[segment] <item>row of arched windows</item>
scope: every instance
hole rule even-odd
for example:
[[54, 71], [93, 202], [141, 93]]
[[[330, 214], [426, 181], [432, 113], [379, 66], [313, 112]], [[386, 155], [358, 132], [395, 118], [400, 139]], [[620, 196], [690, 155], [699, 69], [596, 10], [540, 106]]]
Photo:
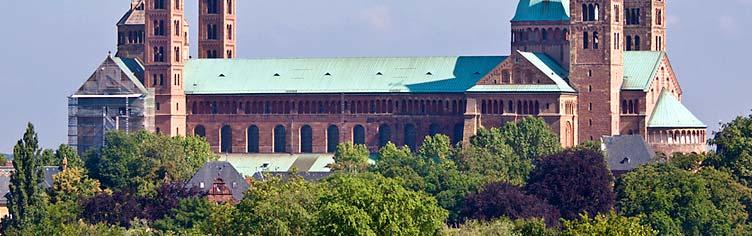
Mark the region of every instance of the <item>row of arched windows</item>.
[[623, 100], [622, 103], [622, 114], [639, 114], [640, 112], [640, 103], [639, 99], [635, 99], [631, 100]]
[[544, 42], [569, 41], [569, 29], [553, 28], [527, 28], [523, 30], [513, 30], [512, 35], [512, 42]]
[[626, 22], [627, 25], [639, 25], [641, 20], [641, 9], [639, 8], [625, 8], [625, 12]]
[[[273, 149], [273, 153], [286, 153], [290, 151], [287, 148], [288, 134], [285, 125], [276, 125], [272, 131]], [[310, 125], [302, 125], [299, 130], [299, 147], [301, 153], [313, 153], [314, 140], [315, 135], [321, 135], [315, 133]], [[233, 128], [229, 125], [225, 125], [220, 130], [219, 139], [220, 149], [220, 153], [229, 153], [238, 152], [241, 150], [233, 150]], [[246, 153], [260, 153], [260, 134], [258, 126], [252, 125], [246, 129]], [[338, 126], [334, 125], [330, 125], [326, 131], [326, 149], [327, 153], [334, 153], [340, 143], [340, 130]], [[406, 124], [402, 133], [404, 138], [404, 145], [410, 147], [413, 151], [417, 150], [418, 135], [414, 124]], [[389, 142], [394, 142], [392, 127], [388, 124], [381, 124], [378, 129], [378, 133], [379, 147], [383, 147]], [[352, 142], [356, 144], [366, 144], [366, 129], [361, 125], [355, 125], [352, 130]], [[464, 128], [462, 123], [455, 124], [453, 143], [461, 142]], [[429, 134], [431, 136], [444, 133], [440, 126], [434, 123], [429, 126]], [[206, 137], [206, 127], [199, 125], [194, 128], [194, 135], [202, 137]]]
[[144, 32], [142, 31], [128, 31], [127, 33], [125, 32], [118, 32], [118, 47], [119, 45], [130, 44], [143, 44], [144, 42]]
[[399, 100], [385, 99], [367, 100], [345, 101], [346, 102], [329, 100], [319, 101], [283, 101], [279, 100], [275, 101], [248, 101], [244, 102], [232, 101], [210, 101], [193, 102], [191, 108], [192, 114], [292, 114], [295, 110], [299, 114], [340, 114], [344, 111], [353, 114], [432, 114], [436, 115], [447, 114], [463, 114], [465, 110], [465, 101], [457, 99], [449, 100], [427, 99], [403, 99]]
[[513, 101], [508, 101], [505, 105], [505, 101], [501, 100], [481, 100], [481, 114], [505, 114], [510, 113], [515, 114], [536, 115], [540, 114], [540, 109], [541, 109], [539, 101], [517, 101], [516, 103]]
[[582, 4], [582, 21], [599, 21], [599, 4]]

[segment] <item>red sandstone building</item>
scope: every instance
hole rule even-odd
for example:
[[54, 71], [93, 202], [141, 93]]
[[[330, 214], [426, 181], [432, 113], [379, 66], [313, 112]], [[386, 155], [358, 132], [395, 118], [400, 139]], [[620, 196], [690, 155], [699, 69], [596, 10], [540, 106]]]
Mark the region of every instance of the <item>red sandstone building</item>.
[[236, 6], [234, 0], [199, 0], [199, 59], [188, 58], [188, 27], [184, 20], [183, 0], [134, 0], [125, 16], [118, 23], [118, 53], [109, 57], [70, 99], [69, 142], [81, 151], [101, 145], [104, 131], [114, 129], [129, 131], [141, 129], [172, 135], [198, 135], [206, 137], [215, 151], [225, 153], [332, 153], [339, 142], [365, 143], [373, 152], [389, 141], [416, 149], [425, 135], [446, 134], [455, 142], [466, 140], [482, 127], [496, 127], [529, 116], [544, 118], [566, 147], [614, 135], [641, 135], [655, 151], [668, 152], [705, 152], [706, 128], [680, 101], [683, 93], [666, 53], [665, 0], [521, 0], [511, 23], [511, 56], [461, 56], [439, 57], [267, 59], [236, 59]]

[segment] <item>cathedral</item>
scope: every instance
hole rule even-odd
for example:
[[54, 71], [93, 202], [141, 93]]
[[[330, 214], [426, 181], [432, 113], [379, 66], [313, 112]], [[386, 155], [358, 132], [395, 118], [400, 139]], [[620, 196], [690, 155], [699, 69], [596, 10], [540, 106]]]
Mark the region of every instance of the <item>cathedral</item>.
[[373, 153], [388, 142], [417, 149], [426, 135], [445, 134], [456, 143], [465, 142], [481, 128], [498, 127], [530, 116], [545, 119], [564, 147], [570, 147], [586, 141], [621, 135], [640, 135], [655, 152], [706, 152], [707, 127], [681, 103], [683, 92], [666, 52], [666, 0], [520, 0], [511, 23], [511, 55], [482, 56], [359, 58], [239, 59], [236, 50], [236, 0], [199, 0], [198, 58], [189, 57], [189, 27], [185, 19], [184, 0], [132, 0], [129, 9], [117, 23], [117, 53], [107, 56], [75, 94], [69, 97], [69, 143], [81, 152], [103, 146], [104, 132], [115, 129], [130, 132], [143, 130], [175, 136], [193, 135], [204, 136], [216, 153], [302, 154], [307, 153], [333, 153], [340, 142], [364, 143]]

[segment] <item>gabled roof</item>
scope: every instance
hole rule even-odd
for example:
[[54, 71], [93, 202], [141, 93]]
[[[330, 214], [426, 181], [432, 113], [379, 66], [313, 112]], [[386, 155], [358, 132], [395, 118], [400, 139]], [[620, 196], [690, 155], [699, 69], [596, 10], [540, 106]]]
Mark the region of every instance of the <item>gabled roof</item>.
[[140, 2], [136, 4], [138, 5], [133, 5], [129, 11], [125, 13], [125, 15], [119, 20], [117, 24], [118, 26], [127, 25], [144, 25], [145, 23], [145, 12], [143, 9], [144, 5], [143, 1]]
[[470, 92], [498, 92], [509, 93], [522, 92], [526, 93], [530, 92], [543, 93], [551, 92], [558, 93], [575, 93], [576, 91], [566, 81], [568, 77], [569, 73], [550, 57], [542, 53], [534, 53], [517, 51], [521, 56], [532, 64], [542, 73], [549, 77], [555, 84], [510, 84], [488, 85], [477, 85], [467, 91]]
[[[7, 195], [10, 191], [9, 187], [10, 183], [10, 178], [11, 174], [15, 171], [14, 167], [10, 166], [0, 166], [0, 205], [7, 204]], [[42, 168], [44, 173], [44, 178], [40, 184], [42, 186], [45, 188], [49, 188], [53, 187], [54, 181], [53, 176], [61, 172], [61, 168], [56, 166], [46, 166]]]
[[649, 90], [650, 84], [653, 78], [655, 78], [657, 72], [660, 66], [662, 61], [666, 55], [665, 52], [653, 51], [628, 51], [624, 53], [624, 81], [622, 87], [623, 90], [640, 90], [645, 91]]
[[652, 115], [648, 124], [648, 128], [706, 128], [707, 126], [700, 120], [668, 91], [664, 89], [661, 93], [660, 97], [652, 113]]
[[116, 57], [112, 57], [112, 59], [121, 69], [128, 77], [144, 94], [148, 91], [143, 84], [139, 76], [143, 77], [144, 67], [137, 59], [131, 58]]
[[517, 10], [512, 22], [529, 21], [570, 21], [570, 0], [520, 0]]
[[245, 180], [244, 176], [237, 171], [231, 163], [218, 161], [216, 162], [208, 162], [202, 166], [186, 185], [187, 188], [191, 188], [195, 187], [201, 189], [202, 192], [206, 193], [212, 188], [213, 184], [217, 178], [221, 178], [232, 193], [234, 199], [242, 201], [244, 192], [250, 187], [248, 183]]
[[655, 152], [648, 146], [640, 135], [626, 135], [624, 136], [619, 136], [603, 137], [602, 140], [603, 149], [606, 153], [606, 160], [609, 166], [612, 171], [629, 171], [638, 167], [638, 166], [652, 162], [655, 156]]
[[[80, 98], [87, 97], [138, 97], [148, 93], [140, 78], [143, 78], [144, 67], [137, 59], [113, 57], [110, 54], [97, 68], [87, 81], [71, 96]], [[101, 74], [103, 79], [98, 81], [97, 79]]]
[[299, 59], [191, 59], [186, 64], [186, 94], [273, 94], [296, 93], [461, 93], [472, 87], [506, 58], [505, 56], [457, 56], [453, 57], [415, 57], [393, 58], [321, 58]]

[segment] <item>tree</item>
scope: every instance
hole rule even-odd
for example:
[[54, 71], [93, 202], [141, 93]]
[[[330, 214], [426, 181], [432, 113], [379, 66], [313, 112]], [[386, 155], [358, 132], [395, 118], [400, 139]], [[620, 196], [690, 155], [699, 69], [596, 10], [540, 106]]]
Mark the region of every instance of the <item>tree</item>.
[[79, 168], [83, 168], [84, 166], [83, 160], [79, 156], [76, 150], [69, 146], [62, 143], [55, 152], [55, 163], [53, 163], [53, 166], [61, 166], [64, 159], [67, 160], [67, 167], [72, 168], [76, 167]]
[[14, 154], [13, 165], [15, 170], [10, 177], [10, 192], [8, 196], [8, 209], [10, 216], [3, 219], [4, 229], [11, 228], [23, 229], [34, 223], [39, 219], [43, 217], [45, 204], [44, 197], [44, 189], [40, 184], [44, 178], [42, 167], [39, 160], [41, 151], [38, 145], [38, 136], [34, 129], [33, 125], [29, 123], [22, 139], [20, 139], [14, 147], [13, 156]]
[[529, 117], [521, 120], [516, 123], [507, 123], [500, 131], [503, 135], [507, 144], [514, 148], [515, 152], [524, 160], [533, 160], [558, 153], [562, 150], [561, 144], [558, 137], [551, 129], [545, 121], [541, 118], [535, 118]]
[[662, 235], [739, 235], [744, 232], [749, 232], [746, 223], [750, 220], [747, 211], [749, 209], [750, 189], [735, 182], [729, 174], [709, 168], [705, 168], [696, 174], [669, 164], [653, 164], [640, 167], [621, 177], [616, 186], [619, 201], [617, 207], [624, 216], [641, 216], [642, 223], [650, 225]]
[[522, 220], [511, 220], [507, 218], [502, 218], [491, 221], [476, 221], [474, 220], [466, 222], [457, 229], [449, 229], [445, 231], [445, 235], [458, 236], [558, 236], [560, 233], [553, 228], [547, 228], [544, 222], [538, 219]]
[[84, 172], [83, 168], [73, 166], [75, 167], [69, 167], [57, 174], [53, 176], [53, 186], [49, 191], [49, 195], [52, 202], [76, 201], [80, 198], [89, 198], [102, 192], [99, 181], [95, 179], [90, 179]]
[[615, 200], [615, 195], [612, 188], [614, 178], [608, 168], [602, 153], [595, 152], [588, 150], [566, 150], [558, 154], [546, 157], [540, 160], [524, 189], [528, 193], [538, 196], [559, 209], [563, 218], [568, 219], [574, 219], [584, 212], [591, 216], [600, 213], [607, 213], [612, 210]]
[[523, 185], [526, 181], [530, 173], [533, 169], [533, 164], [532, 160], [522, 159], [516, 153], [514, 149], [505, 142], [506, 140], [498, 129], [482, 130], [480, 134], [472, 138], [470, 144], [460, 149], [455, 150], [454, 158], [460, 171], [468, 173], [477, 173], [483, 176], [486, 182], [506, 182], [519, 185]]
[[582, 215], [580, 220], [564, 221], [564, 228], [562, 234], [563, 236], [604, 235], [644, 236], [653, 236], [658, 235], [658, 231], [654, 230], [649, 226], [641, 224], [640, 219], [635, 217], [627, 217], [619, 216], [612, 212], [606, 215], [600, 214], [592, 218], [585, 214]]
[[355, 173], [367, 170], [370, 152], [366, 146], [362, 144], [354, 144], [350, 142], [339, 144], [335, 153], [334, 158], [335, 163], [331, 165], [331, 169], [335, 171], [341, 171], [349, 173]]
[[492, 220], [507, 217], [513, 220], [520, 219], [543, 218], [549, 226], [556, 226], [560, 217], [558, 209], [537, 197], [524, 193], [520, 187], [506, 183], [497, 182], [486, 185], [482, 191], [469, 195], [462, 213], [467, 218], [479, 220]]
[[0, 164], [3, 166], [5, 166], [8, 161], [8, 157], [6, 155], [2, 154], [0, 154]]
[[426, 194], [405, 189], [395, 181], [376, 174], [361, 174], [359, 175], [335, 175], [323, 183], [324, 190], [318, 200], [317, 206], [319, 210], [314, 225], [314, 235], [435, 235], [440, 234], [447, 216], [447, 212], [439, 207], [434, 199]]
[[237, 209], [233, 216], [234, 232], [247, 235], [275, 235], [280, 236], [311, 235], [313, 230], [311, 226], [315, 220], [317, 210], [316, 206], [321, 189], [317, 184], [306, 181], [299, 177], [294, 177], [284, 182], [278, 177], [273, 177], [264, 182], [259, 182], [247, 191], [245, 197], [236, 207]]
[[217, 156], [211, 152], [209, 144], [200, 137], [191, 136], [187, 137], [171, 137], [149, 133], [144, 131], [128, 135], [119, 131], [111, 131], [106, 134], [105, 146], [100, 153], [88, 152], [85, 159], [86, 166], [92, 177], [99, 179], [104, 187], [119, 190], [136, 187], [140, 196], [154, 195], [157, 189], [166, 181], [171, 182], [187, 182], [206, 161], [216, 160]]
[[748, 187], [752, 187], [752, 142], [749, 141], [752, 139], [752, 115], [745, 117], [738, 117], [732, 121], [721, 126], [721, 131], [717, 132], [709, 142], [712, 145], [716, 145], [716, 151], [718, 155], [710, 155], [710, 157], [706, 162], [707, 166], [712, 166], [720, 170], [731, 173], [738, 181]]
[[171, 209], [172, 216], [167, 217], [154, 221], [153, 225], [155, 229], [168, 233], [178, 233], [182, 235], [186, 233], [182, 232], [193, 229], [211, 216], [214, 203], [210, 202], [205, 198], [201, 197], [193, 197], [189, 198], [180, 199], [178, 207]]
[[82, 203], [83, 212], [81, 216], [89, 223], [96, 224], [103, 223], [121, 226], [128, 227], [133, 219], [141, 218], [143, 210], [142, 206], [139, 203], [139, 199], [134, 189], [118, 191], [111, 194], [107, 193], [101, 193], [89, 199], [85, 199]]

